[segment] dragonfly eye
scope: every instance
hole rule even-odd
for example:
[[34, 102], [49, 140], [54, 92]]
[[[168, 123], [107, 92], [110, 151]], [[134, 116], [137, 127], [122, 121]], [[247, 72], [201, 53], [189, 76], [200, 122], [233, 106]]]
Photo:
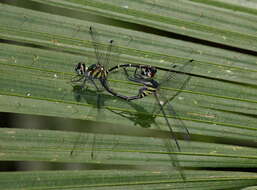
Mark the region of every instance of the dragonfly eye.
[[83, 75], [85, 72], [87, 68], [86, 66], [85, 68], [85, 64], [80, 62], [75, 66], [75, 72], [79, 75]]

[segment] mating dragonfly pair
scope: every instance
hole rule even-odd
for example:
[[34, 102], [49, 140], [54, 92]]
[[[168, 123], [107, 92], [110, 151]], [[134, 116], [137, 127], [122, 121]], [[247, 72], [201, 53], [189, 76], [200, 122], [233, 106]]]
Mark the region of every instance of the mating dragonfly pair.
[[[123, 64], [114, 66], [109, 68], [114, 41], [112, 40], [110, 41], [105, 53], [100, 50], [97, 34], [91, 26], [89, 32], [92, 40], [92, 44], [94, 48], [97, 63], [90, 65], [92, 66], [87, 67], [85, 63], [79, 62], [75, 67], [76, 76], [72, 80], [73, 84], [74, 83], [80, 82], [83, 88], [87, 82], [91, 82], [99, 92], [101, 88], [97, 85], [96, 80], [98, 80], [103, 88], [112, 95], [125, 100], [130, 101], [140, 99], [150, 95], [154, 95], [157, 104], [159, 109], [155, 111], [156, 114], [161, 113], [164, 117], [167, 125], [170, 131], [171, 138], [175, 140], [175, 142], [179, 151], [180, 147], [176, 136], [169, 121], [167, 114], [174, 116], [174, 120], [182, 129], [183, 127], [183, 132], [187, 139], [189, 139], [189, 132], [185, 125], [176, 113], [173, 108], [169, 102], [173, 100], [180, 92], [185, 86], [190, 79], [190, 75], [188, 74], [188, 70], [190, 71], [192, 60], [188, 60], [183, 66], [179, 67], [176, 65], [174, 65], [169, 69], [147, 65], [139, 64]], [[119, 69], [123, 71], [128, 81], [130, 81], [140, 85], [141, 86], [138, 90], [137, 95], [127, 96], [117, 92], [110, 86], [108, 81], [108, 77], [111, 73], [119, 71]], [[174, 88], [179, 90], [172, 94], [169, 90], [168, 93], [162, 93], [162, 87], [168, 87]], [[159, 82], [155, 78], [157, 71], [162, 71], [166, 73]], [[165, 106], [168, 109], [164, 109]], [[132, 74], [128, 74], [132, 72]]]

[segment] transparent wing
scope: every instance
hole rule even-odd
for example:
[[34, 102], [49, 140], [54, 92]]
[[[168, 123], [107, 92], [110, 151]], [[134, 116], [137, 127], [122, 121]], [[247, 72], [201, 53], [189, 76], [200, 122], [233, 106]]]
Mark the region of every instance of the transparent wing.
[[[100, 93], [97, 93], [97, 97], [95, 98], [97, 98], [96, 103], [97, 113], [96, 113], [97, 115], [97, 119], [101, 118], [102, 113], [101, 110], [102, 105], [101, 104], [101, 97]], [[97, 138], [101, 138], [100, 135], [98, 135], [94, 134], [92, 146], [91, 154], [91, 158], [93, 161], [95, 157], [96, 141], [99, 139]]]
[[[155, 96], [158, 96], [157, 103], [159, 107], [160, 108], [156, 108], [156, 112], [157, 114], [159, 113], [163, 114], [164, 117], [171, 133], [174, 136], [172, 136], [176, 142], [178, 148], [180, 149], [179, 145], [177, 141], [176, 136], [173, 131], [174, 128], [178, 129], [179, 133], [182, 133], [184, 141], [185, 140], [190, 140], [190, 135], [189, 131], [184, 123], [176, 112], [172, 105], [172, 103], [170, 99], [166, 99], [168, 98], [166, 96], [162, 96], [158, 94]], [[176, 93], [175, 95], [177, 95]], [[174, 95], [173, 96], [174, 98]]]
[[[185, 140], [189, 140], [190, 139], [190, 135], [188, 130], [186, 126], [174, 109], [171, 102], [177, 97], [186, 86], [189, 81], [191, 77], [191, 76], [186, 73], [189, 73], [192, 69], [192, 62], [191, 60], [187, 62], [184, 65], [179, 68], [174, 69], [174, 72], [166, 71], [166, 73], [160, 83], [160, 87], [155, 95], [157, 102], [157, 104], [159, 108], [156, 108], [156, 113], [162, 113], [166, 121], [168, 127], [171, 133], [172, 134], [178, 148], [179, 149], [181, 148], [180, 147], [177, 141], [176, 136], [173, 131], [172, 127], [178, 127], [176, 128], [180, 130], [183, 135]], [[173, 91], [169, 90], [170, 88], [174, 89]], [[172, 116], [172, 118], [169, 117]]]
[[89, 31], [90, 37], [91, 35], [91, 40], [92, 40], [91, 42], [94, 48], [96, 58], [98, 63], [101, 64], [102, 64], [102, 59], [104, 58], [104, 54], [102, 52], [100, 47], [100, 43], [98, 38], [98, 34], [92, 26], [90, 26]]
[[[164, 143], [167, 150], [170, 154], [169, 155], [173, 168], [174, 167], [178, 170], [182, 178], [185, 179], [185, 177], [182, 169], [181, 168], [179, 161], [176, 154], [171, 154], [178, 151], [175, 150], [181, 151], [180, 145], [179, 145], [177, 137], [172, 128], [173, 127], [171, 121], [170, 123], [170, 118], [167, 117], [166, 111], [162, 105], [162, 103], [160, 99], [159, 98], [157, 93], [154, 94], [156, 100], [157, 110], [159, 110], [162, 114], [165, 120], [166, 124], [166, 125], [169, 129], [169, 134], [168, 139], [164, 139]], [[155, 122], [155, 126], [159, 129], [161, 129], [157, 122]]]
[[[95, 133], [94, 134], [94, 130], [90, 130], [93, 132], [88, 133], [83, 130], [80, 134], [75, 141], [74, 145], [70, 153], [70, 156], [77, 156], [79, 155], [81, 151], [90, 151], [89, 155], [91, 160], [95, 160], [96, 150], [100, 143], [100, 147], [103, 140], [103, 135]], [[96, 120], [99, 120], [104, 118], [104, 114], [102, 112], [103, 102], [103, 98], [101, 97], [101, 93], [95, 93], [95, 91], [85, 90], [84, 91], [78, 88], [75, 94], [74, 92], [75, 98], [78, 101], [84, 101], [84, 100], [91, 103], [91, 105], [93, 101], [93, 107], [96, 107], [96, 112], [95, 109], [90, 110], [88, 114], [91, 115], [96, 115]]]
[[[108, 69], [109, 67], [110, 61], [113, 61], [113, 59], [110, 59], [114, 57], [115, 53], [116, 52], [112, 52], [115, 48], [117, 52], [118, 48], [115, 46], [114, 45], [114, 41], [112, 40], [110, 40], [109, 45], [107, 48], [107, 50], [105, 56], [105, 57], [102, 63], [105, 69]], [[117, 54], [116, 55], [117, 57]]]
[[[170, 154], [169, 155], [171, 162], [172, 166], [177, 169], [180, 174], [180, 176], [181, 176], [183, 180], [185, 180], [185, 176], [183, 171], [181, 167], [178, 159], [176, 154], [171, 154], [174, 152], [176, 152], [176, 147], [178, 148], [177, 146], [175, 147], [173, 139], [168, 138], [163, 140], [166, 148], [169, 153], [172, 153]], [[155, 123], [155, 125], [157, 128], [157, 129], [161, 130], [160, 125], [159, 127], [158, 123]]]
[[168, 117], [166, 112], [162, 104], [162, 101], [160, 99], [158, 94], [156, 92], [154, 95], [158, 106], [156, 110], [159, 110], [156, 112], [161, 112], [161, 113], [163, 116], [165, 120], [167, 126], [169, 130], [171, 139], [173, 139], [174, 140], [179, 151], [181, 150], [176, 136], [172, 128], [172, 126], [169, 118]]
[[[102, 65], [105, 69], [108, 69], [111, 62], [116, 62], [118, 65], [119, 60], [119, 56], [120, 54], [119, 49], [115, 44], [115, 43], [112, 39], [108, 41], [107, 47], [105, 48], [101, 45], [100, 47], [99, 35], [93, 27], [91, 26], [89, 30], [90, 35], [92, 40], [92, 44], [94, 48], [95, 54], [97, 61], [97, 63]], [[105, 44], [107, 43], [103, 42], [101, 42]], [[113, 63], [112, 65], [114, 65]]]
[[[166, 71], [166, 73], [162, 79], [160, 82], [159, 80], [160, 88], [164, 89], [165, 88], [173, 89], [172, 90], [165, 90], [165, 91], [160, 89], [159, 95], [161, 101], [165, 100], [167, 101], [171, 101], [177, 97], [186, 86], [189, 81], [191, 77], [189, 74], [191, 71], [193, 67], [193, 60], [188, 60], [190, 61], [187, 61], [182, 65], [181, 66], [173, 65], [171, 69], [170, 70], [172, 71]], [[165, 103], [167, 102], [163, 102], [163, 105], [167, 104]], [[157, 69], [160, 70], [160, 68]]]
[[178, 128], [182, 133], [183, 138], [186, 140], [190, 140], [190, 135], [189, 131], [186, 126], [182, 119], [179, 116], [174, 109], [170, 102], [167, 102], [166, 106], [165, 104], [165, 109], [167, 114], [172, 116], [171, 125], [173, 125], [173, 126]]

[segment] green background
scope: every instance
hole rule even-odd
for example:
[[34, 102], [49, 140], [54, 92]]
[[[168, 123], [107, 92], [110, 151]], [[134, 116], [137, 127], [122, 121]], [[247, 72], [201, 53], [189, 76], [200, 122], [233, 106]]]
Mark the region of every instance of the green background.
[[[173, 1], [167, 0], [65, 0], [61, 1], [45, 0], [29, 0], [27, 1], [0, 1], [0, 109], [1, 113], [0, 144], [0, 179], [1, 189], [198, 189], [255, 189], [257, 182], [256, 168], [257, 164], [257, 108], [257, 60], [257, 34], [257, 5], [256, 1], [188, 0]], [[94, 52], [88, 30], [92, 25], [99, 35], [100, 47], [104, 48], [110, 39], [114, 40], [119, 56], [115, 58], [113, 64], [125, 64], [129, 63], [144, 64], [168, 68], [173, 64], [182, 65], [186, 60], [194, 59], [194, 66], [190, 73], [194, 74], [186, 88], [171, 102], [190, 132], [191, 137], [189, 141], [183, 140], [179, 126], [174, 125], [174, 130], [178, 135], [181, 151], [177, 151], [173, 141], [169, 141], [169, 134], [163, 115], [153, 116], [154, 96], [130, 103], [118, 99], [103, 91], [101, 97], [102, 110], [97, 110], [95, 89], [91, 86], [87, 91], [78, 92], [73, 90], [70, 80], [74, 75], [74, 65], [81, 61], [88, 63], [94, 63]], [[111, 79], [112, 84], [123, 94], [132, 93], [136, 86], [123, 79]], [[172, 86], [167, 92], [173, 93], [179, 90]]]

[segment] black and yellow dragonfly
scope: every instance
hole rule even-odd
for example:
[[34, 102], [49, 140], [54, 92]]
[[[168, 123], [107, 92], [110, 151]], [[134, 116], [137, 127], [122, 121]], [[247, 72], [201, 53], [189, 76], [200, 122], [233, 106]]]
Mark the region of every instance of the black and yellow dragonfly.
[[[91, 25], [89, 28], [89, 33], [91, 37], [91, 42], [94, 50], [95, 58], [95, 63], [89, 65], [85, 62], [81, 62], [77, 63], [74, 69], [76, 76], [71, 79], [71, 83], [73, 84], [73, 91], [75, 96], [86, 97], [86, 95], [96, 97], [96, 102], [91, 102], [91, 104], [95, 104], [97, 108], [97, 116], [95, 117], [100, 117], [101, 113], [100, 114], [101, 108], [101, 94], [97, 92], [103, 91], [104, 89], [101, 83], [106, 80], [108, 72], [108, 68], [110, 63], [111, 57], [116, 54], [111, 51], [114, 47], [114, 40], [109, 40], [108, 45], [100, 43], [98, 34]], [[94, 86], [96, 90], [96, 96], [92, 95], [92, 91], [86, 88], [89, 82]], [[76, 149], [77, 144], [76, 142], [70, 154], [72, 155]], [[93, 160], [94, 154], [93, 150], [91, 153], [91, 157]], [[92, 149], [94, 149], [94, 142], [92, 144]], [[96, 137], [94, 135], [94, 141]], [[81, 137], [77, 138], [80, 139]], [[99, 84], [100, 81], [100, 86]], [[87, 98], [82, 98], [85, 99]]]
[[91, 37], [91, 41], [94, 48], [96, 60], [96, 63], [92, 64], [88, 67], [85, 62], [80, 62], [76, 65], [74, 69], [76, 74], [76, 76], [72, 78], [71, 82], [74, 83], [81, 83], [82, 81], [81, 87], [85, 88], [86, 82], [91, 82], [99, 92], [101, 88], [96, 84], [95, 80], [99, 80], [101, 84], [103, 82], [102, 81], [106, 80], [108, 66], [110, 62], [110, 57], [113, 46], [113, 40], [110, 40], [107, 48], [105, 53], [99, 51], [99, 44], [100, 44], [98, 40], [96, 31], [90, 25], [89, 32], [89, 33]]
[[[138, 89], [138, 94], [130, 96], [127, 96], [119, 93], [109, 86], [108, 80], [103, 81], [103, 85], [108, 92], [115, 96], [123, 99], [129, 101], [140, 99], [150, 95], [154, 95], [158, 106], [155, 110], [156, 115], [161, 112], [165, 120], [170, 132], [171, 136], [175, 141], [179, 152], [181, 149], [175, 134], [174, 133], [171, 125], [168, 118], [168, 115], [172, 115], [174, 117], [173, 121], [174, 121], [176, 125], [180, 126], [183, 130], [184, 135], [186, 139], [189, 139], [190, 134], [187, 128], [175, 111], [170, 103], [185, 87], [189, 81], [191, 77], [190, 72], [192, 68], [192, 62], [195, 60], [191, 60], [187, 61], [180, 67], [174, 64], [171, 69], [169, 69], [147, 65], [135, 64], [129, 64], [117, 65], [107, 70], [108, 74], [115, 72], [122, 68], [128, 80], [143, 85]], [[157, 71], [167, 72], [159, 82], [155, 78]], [[163, 90], [163, 88], [172, 88], [177, 90], [172, 92], [167, 90]], [[129, 69], [133, 68], [131, 69], [132, 74], [129, 74]]]

